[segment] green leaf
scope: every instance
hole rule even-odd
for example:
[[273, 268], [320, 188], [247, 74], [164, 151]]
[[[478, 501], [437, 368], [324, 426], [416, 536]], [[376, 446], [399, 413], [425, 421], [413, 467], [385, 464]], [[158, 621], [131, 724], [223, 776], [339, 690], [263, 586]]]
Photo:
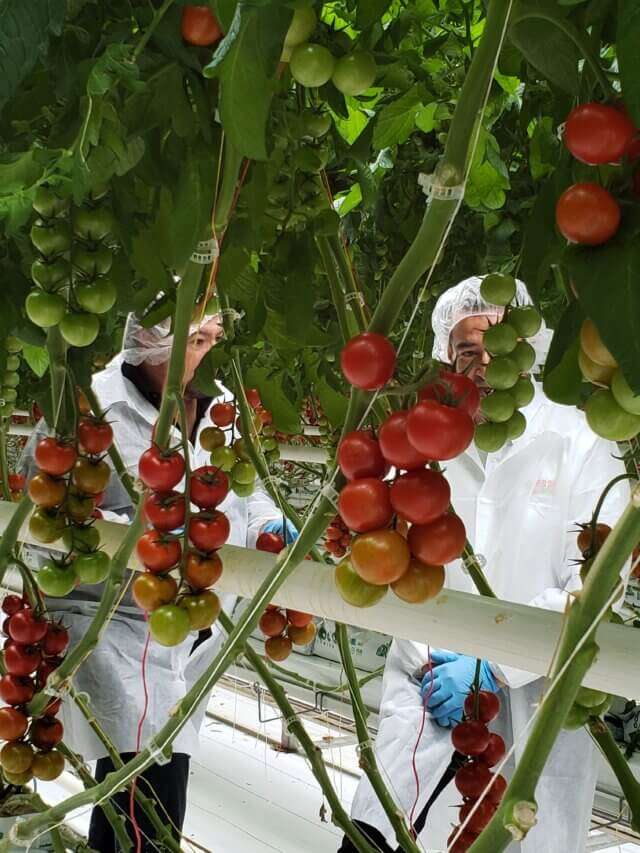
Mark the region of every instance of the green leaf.
[[472, 208], [485, 208], [491, 210], [499, 209], [504, 205], [506, 198], [506, 191], [510, 185], [508, 173], [505, 165], [500, 156], [499, 148], [494, 137], [486, 131], [482, 131], [474, 156], [465, 191], [465, 203]]
[[144, 88], [144, 83], [139, 80], [139, 72], [138, 65], [131, 61], [132, 49], [130, 45], [118, 43], [110, 43], [103, 53], [94, 64], [87, 80], [86, 90], [88, 95], [93, 97], [106, 95], [116, 84], [123, 82], [131, 91], [138, 91]]
[[[558, 20], [567, 25], [557, 11], [555, 3], [544, 0], [538, 2], [520, 3], [510, 30], [510, 38], [529, 62], [551, 82], [560, 89], [573, 95], [577, 95], [579, 91], [579, 73], [578, 64], [581, 57], [573, 41], [554, 21]], [[537, 17], [538, 12], [545, 17]]]
[[359, 183], [357, 183], [352, 185], [349, 191], [346, 195], [337, 198], [339, 205], [337, 209], [340, 217], [343, 217], [356, 208], [362, 202], [362, 191]]
[[315, 384], [315, 391], [318, 397], [322, 409], [330, 424], [335, 427], [342, 426], [345, 420], [348, 404], [348, 400], [345, 395], [333, 389], [322, 376]]
[[566, 253], [566, 261], [574, 287], [585, 312], [596, 325], [604, 342], [618, 362], [635, 393], [640, 394], [640, 291], [637, 284], [640, 279], [640, 243], [637, 232], [633, 233], [623, 227], [615, 238], [605, 245], [592, 248], [585, 247], [573, 248]]
[[437, 123], [436, 118], [436, 113], [438, 105], [435, 101], [421, 108], [416, 116], [416, 125], [422, 132], [427, 133], [431, 132], [435, 128]]
[[216, 47], [212, 59], [202, 70], [203, 76], [208, 78], [216, 75], [218, 67], [225, 58], [231, 49], [240, 31], [242, 18], [243, 4], [238, 3], [235, 9], [231, 23], [227, 29], [224, 37]]
[[387, 10], [391, 4], [391, 0], [366, 0], [366, 2], [358, 4], [356, 15], [356, 27], [361, 30], [370, 26], [380, 19]]
[[223, 392], [220, 386], [216, 381], [217, 367], [214, 357], [214, 349], [211, 349], [205, 356], [197, 367], [191, 384], [200, 392], [210, 397], [214, 397], [218, 396]]
[[49, 165], [63, 153], [58, 150], [33, 149], [29, 151], [16, 153], [3, 153], [0, 157], [0, 195], [10, 195], [14, 193], [24, 193], [40, 179]]
[[24, 344], [22, 352], [22, 356], [36, 376], [41, 379], [47, 371], [49, 366], [49, 358], [47, 348]]
[[0, 4], [0, 109], [10, 100], [17, 91], [21, 83], [32, 71], [39, 59], [46, 56], [50, 35], [61, 35], [67, 0], [3, 0]]
[[579, 340], [580, 328], [584, 319], [584, 315], [579, 303], [573, 301], [565, 310], [554, 333], [544, 370], [543, 387], [546, 396], [554, 402], [567, 405], [576, 405], [580, 400], [583, 379], [578, 364]]
[[420, 86], [414, 86], [400, 97], [383, 107], [377, 117], [373, 135], [373, 144], [375, 149], [379, 150], [406, 141], [415, 128], [417, 116], [422, 109], [421, 90]]
[[625, 104], [636, 125], [640, 125], [640, 69], [639, 65], [640, 35], [640, 4], [635, 0], [618, 0], [617, 49], [617, 53]]
[[543, 116], [536, 122], [531, 137], [529, 148], [529, 164], [532, 177], [537, 181], [543, 178], [554, 171], [559, 146], [559, 142], [554, 130], [553, 119], [549, 116]]
[[284, 376], [282, 371], [271, 372], [266, 368], [253, 365], [245, 372], [245, 383], [247, 387], [257, 387], [264, 407], [273, 414], [273, 422], [277, 430], [287, 433], [296, 434], [300, 432], [300, 401], [292, 402], [287, 396], [283, 387]]

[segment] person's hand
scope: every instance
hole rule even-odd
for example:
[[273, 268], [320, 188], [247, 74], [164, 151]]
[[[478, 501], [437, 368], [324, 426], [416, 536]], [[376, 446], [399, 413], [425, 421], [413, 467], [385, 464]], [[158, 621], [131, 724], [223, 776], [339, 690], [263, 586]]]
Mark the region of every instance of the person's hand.
[[[433, 669], [425, 673], [420, 690], [423, 700], [438, 724], [448, 728], [462, 719], [464, 702], [473, 685], [476, 667], [476, 658], [445, 651], [436, 650], [431, 653]], [[482, 660], [480, 671], [480, 689], [495, 692], [499, 689], [498, 685], [487, 662]]]
[[296, 540], [299, 534], [295, 526], [287, 518], [286, 523], [286, 534], [283, 519], [269, 521], [262, 529], [262, 533], [272, 533], [279, 534], [284, 539], [285, 544], [289, 544]]

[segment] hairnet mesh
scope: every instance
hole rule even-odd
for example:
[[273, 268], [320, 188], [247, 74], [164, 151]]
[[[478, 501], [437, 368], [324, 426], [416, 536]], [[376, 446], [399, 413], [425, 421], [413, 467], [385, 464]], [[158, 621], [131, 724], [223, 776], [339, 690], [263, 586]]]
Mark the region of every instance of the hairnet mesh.
[[[167, 318], [159, 323], [148, 328], [144, 328], [134, 314], [130, 313], [127, 318], [124, 332], [121, 357], [125, 362], [134, 365], [139, 365], [144, 362], [156, 365], [164, 363], [169, 360], [174, 336], [170, 333], [171, 319]], [[201, 324], [190, 324], [189, 335], [197, 332]]]
[[[483, 276], [473, 276], [462, 281], [442, 294], [437, 302], [432, 315], [432, 326], [434, 333], [434, 339], [432, 353], [434, 359], [446, 363], [450, 361], [449, 350], [450, 335], [454, 327], [465, 318], [476, 316], [489, 316], [500, 320], [504, 313], [504, 308], [488, 302], [481, 296], [480, 289]], [[536, 351], [536, 364], [544, 363], [552, 334], [543, 322], [540, 331], [529, 341]], [[524, 283], [516, 279], [516, 304], [520, 306], [534, 304]]]

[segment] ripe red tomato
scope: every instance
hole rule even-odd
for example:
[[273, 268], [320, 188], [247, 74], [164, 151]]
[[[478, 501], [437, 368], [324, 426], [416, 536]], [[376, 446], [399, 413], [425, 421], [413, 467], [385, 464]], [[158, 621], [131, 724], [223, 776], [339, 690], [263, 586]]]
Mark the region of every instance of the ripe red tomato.
[[183, 495], [173, 490], [168, 492], [152, 492], [146, 495], [144, 502], [144, 513], [149, 523], [157, 530], [163, 532], [170, 532], [183, 526], [185, 519], [185, 499]]
[[281, 535], [276, 533], [266, 532], [259, 535], [256, 541], [256, 549], [277, 554], [285, 547], [285, 543], [284, 539]]
[[30, 741], [37, 747], [45, 750], [53, 748], [62, 740], [64, 731], [62, 723], [58, 719], [51, 717], [43, 717], [35, 720], [32, 724], [29, 737]]
[[210, 410], [210, 416], [214, 424], [219, 427], [222, 428], [230, 426], [233, 422], [236, 414], [235, 405], [230, 402], [221, 402], [213, 405]]
[[211, 513], [199, 513], [191, 518], [189, 525], [189, 537], [194, 546], [198, 549], [205, 552], [216, 550], [224, 545], [230, 533], [230, 524], [226, 515], [222, 512], [216, 510]]
[[617, 201], [606, 189], [595, 183], [577, 183], [565, 190], [557, 201], [555, 214], [557, 227], [563, 236], [570, 242], [587, 245], [599, 245], [609, 240], [617, 232], [621, 218], [621, 212]]
[[37, 685], [40, 690], [48, 681], [50, 675], [59, 667], [62, 662], [62, 658], [57, 657], [53, 658], [49, 658], [40, 664], [37, 671]]
[[8, 484], [11, 491], [18, 491], [20, 492], [24, 490], [25, 482], [25, 478], [23, 474], [8, 474]]
[[148, 570], [160, 573], [165, 572], [173, 567], [181, 560], [181, 541], [153, 529], [143, 534], [137, 542], [137, 554], [139, 559]]
[[50, 701], [47, 705], [44, 710], [44, 716], [55, 716], [59, 712], [61, 705], [62, 701], [59, 697]]
[[69, 643], [69, 634], [67, 629], [62, 625], [58, 623], [49, 623], [47, 627], [47, 631], [41, 645], [42, 650], [45, 655], [59, 655], [64, 653], [68, 647]]
[[351, 551], [351, 561], [358, 575], [364, 580], [371, 584], [378, 585], [385, 585], [399, 580], [408, 568], [410, 560], [410, 553], [406, 540], [396, 531], [388, 529], [380, 529], [357, 536], [354, 540]]
[[8, 627], [8, 634], [14, 642], [29, 645], [35, 644], [41, 641], [47, 633], [48, 627], [48, 623], [44, 618], [36, 617], [31, 609], [23, 609], [10, 617]]
[[490, 733], [486, 725], [478, 720], [468, 720], [459, 723], [452, 731], [452, 742], [455, 749], [464, 755], [471, 756], [477, 756], [483, 753], [489, 744], [490, 737]]
[[370, 431], [362, 430], [356, 430], [347, 434], [341, 441], [338, 448], [337, 459], [343, 474], [349, 480], [368, 477], [381, 478], [385, 476], [389, 468], [382, 454], [378, 442]]
[[490, 733], [489, 742], [486, 748], [480, 756], [481, 760], [490, 767], [492, 767], [501, 762], [506, 754], [506, 746], [502, 737], [495, 733]]
[[166, 492], [174, 488], [180, 481], [184, 475], [185, 464], [182, 455], [177, 452], [164, 452], [154, 445], [142, 454], [139, 461], [139, 477], [147, 487], [157, 491]]
[[91, 418], [80, 418], [77, 430], [79, 442], [82, 447], [87, 453], [96, 455], [101, 454], [107, 451], [113, 442], [113, 430], [109, 423]]
[[170, 576], [160, 577], [149, 572], [137, 575], [132, 585], [132, 597], [139, 608], [147, 612], [151, 612], [174, 601], [177, 594], [178, 588], [176, 581]]
[[5, 597], [2, 602], [2, 611], [10, 616], [22, 609], [24, 605], [21, 597], [19, 596], [10, 594]]
[[443, 405], [433, 400], [423, 400], [409, 411], [407, 419], [407, 436], [417, 451], [431, 460], [442, 461], [452, 459], [460, 455], [469, 445], [473, 438], [475, 429], [473, 419], [464, 409]]
[[434, 520], [446, 512], [450, 502], [451, 494], [450, 487], [446, 479], [441, 473], [428, 469], [418, 469], [401, 475], [392, 484], [390, 490], [390, 499], [393, 509], [407, 520], [413, 524], [426, 524]]
[[340, 493], [338, 501], [338, 509], [343, 520], [350, 529], [362, 533], [384, 527], [392, 520], [393, 512], [389, 495], [389, 487], [383, 482], [374, 478], [357, 479], [346, 484]]
[[[469, 821], [466, 823], [465, 830], [475, 834], [479, 834], [488, 825], [498, 807], [486, 797], [478, 805]], [[471, 800], [466, 802], [461, 806], [459, 814], [460, 825], [464, 823], [476, 804], [475, 800]]]
[[189, 44], [196, 46], [207, 46], [212, 45], [219, 41], [223, 34], [218, 21], [207, 5], [187, 5], [183, 7], [181, 23], [181, 33], [184, 40]]
[[[500, 701], [498, 696], [494, 693], [490, 691], [479, 691], [478, 715], [478, 719], [485, 723], [490, 722], [498, 716], [500, 708]], [[474, 718], [474, 694], [470, 693], [466, 698], [464, 704], [464, 712], [466, 717]]]
[[190, 483], [190, 499], [201, 508], [207, 509], [216, 508], [226, 497], [229, 490], [229, 482], [225, 473], [219, 468], [212, 466], [202, 466], [193, 472]]
[[625, 153], [627, 147], [635, 133], [635, 126], [625, 112], [612, 106], [592, 102], [579, 105], [571, 110], [566, 120], [564, 130], [564, 141], [567, 148], [575, 158], [590, 165], [596, 165], [619, 162]]
[[245, 388], [244, 390], [248, 402], [251, 407], [255, 409], [261, 406], [261, 400], [260, 395], [258, 389], [254, 388]]
[[263, 634], [268, 637], [274, 637], [282, 635], [286, 628], [287, 624], [286, 616], [280, 610], [268, 610], [263, 613], [259, 621], [259, 627]]
[[387, 462], [399, 469], [410, 470], [423, 467], [428, 459], [409, 442], [406, 429], [408, 413], [404, 411], [398, 411], [389, 416], [379, 429], [378, 436], [379, 445], [382, 453]]
[[28, 677], [5, 674], [0, 679], [0, 698], [9, 705], [22, 705], [31, 701], [35, 692], [35, 685], [32, 679]]
[[287, 628], [287, 635], [294, 645], [304, 646], [310, 644], [315, 638], [317, 629], [315, 623], [311, 622], [304, 627], [297, 627], [294, 625], [289, 624]]
[[0, 740], [11, 741], [16, 740], [24, 735], [28, 726], [28, 719], [24, 713], [12, 707], [0, 708]]
[[50, 475], [55, 477], [59, 477], [69, 472], [75, 463], [77, 456], [77, 450], [73, 445], [54, 438], [50, 437], [41, 439], [37, 444], [34, 455], [36, 463], [41, 470]]
[[441, 369], [438, 379], [422, 388], [418, 393], [419, 400], [433, 400], [449, 406], [454, 405], [464, 410], [474, 419], [480, 410], [480, 393], [475, 383], [465, 375]]
[[465, 797], [474, 798], [478, 798], [482, 793], [489, 783], [492, 775], [487, 765], [475, 759], [457, 770], [454, 780], [456, 787], [461, 794]]
[[504, 776], [498, 775], [494, 777], [495, 780], [492, 785], [487, 794], [487, 797], [492, 803], [499, 804], [503, 797], [507, 787], [507, 781]]
[[412, 554], [420, 561], [432, 565], [444, 565], [460, 557], [466, 543], [466, 531], [462, 521], [456, 514], [446, 513], [427, 525], [415, 525], [410, 528], [408, 535], [408, 543]]
[[592, 534], [592, 525], [589, 523], [584, 525], [581, 529], [577, 539], [577, 544], [578, 548], [584, 557], [589, 557], [598, 552], [611, 532], [611, 527], [604, 523], [596, 523], [595, 537]]
[[5, 670], [10, 674], [20, 676], [26, 676], [36, 671], [40, 665], [42, 659], [41, 654], [38, 648], [33, 646], [23, 646], [11, 641], [5, 646], [4, 653]]
[[217, 553], [213, 553], [205, 557], [194, 551], [188, 553], [184, 575], [185, 579], [193, 589], [198, 590], [207, 588], [215, 584], [222, 574], [223, 568], [222, 561]]
[[370, 391], [382, 388], [392, 377], [395, 369], [396, 355], [394, 347], [386, 337], [380, 334], [372, 332], [365, 332], [350, 339], [343, 348], [341, 352], [341, 366], [344, 376], [351, 385], [357, 388]]
[[304, 628], [311, 623], [313, 616], [312, 614], [294, 610], [287, 609], [286, 613], [289, 624], [299, 628]]
[[[261, 407], [255, 409], [259, 422], [263, 426], [270, 426], [273, 421], [273, 416], [271, 412]], [[260, 431], [259, 426], [257, 431]]]
[[292, 642], [290, 638], [286, 636], [269, 637], [265, 642], [265, 653], [267, 657], [274, 661], [281, 662], [287, 658], [290, 654], [292, 649]]

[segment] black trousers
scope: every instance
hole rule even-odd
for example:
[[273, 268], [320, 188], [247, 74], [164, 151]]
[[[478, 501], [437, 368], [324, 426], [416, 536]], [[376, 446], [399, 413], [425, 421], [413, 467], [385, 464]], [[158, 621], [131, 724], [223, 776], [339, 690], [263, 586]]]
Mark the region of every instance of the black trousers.
[[[173, 824], [178, 830], [182, 830], [186, 809], [190, 756], [178, 752], [164, 765], [153, 764], [136, 780], [140, 791], [161, 804], [156, 810], [161, 820], [165, 826]], [[90, 847], [102, 853], [119, 853], [120, 849], [117, 845], [113, 830], [100, 807], [95, 807], [92, 811], [88, 841]], [[150, 822], [136, 803], [134, 814], [142, 836], [142, 851], [157, 851], [162, 848], [156, 841], [156, 834]], [[127, 831], [135, 846], [135, 833], [130, 818], [130, 790], [116, 794], [112, 800], [118, 814], [126, 817]], [[110, 758], [98, 759], [95, 777], [97, 782], [101, 782], [114, 768]], [[135, 757], [133, 753], [126, 753], [120, 756], [124, 763]], [[180, 837], [174, 828], [174, 835], [178, 841]]]
[[[354, 820], [353, 822], [374, 848], [382, 853], [393, 853], [393, 849], [387, 845], [384, 835], [376, 828], [364, 822]], [[348, 837], [344, 835], [342, 845], [336, 853], [358, 853], [357, 849], [352, 843]]]

